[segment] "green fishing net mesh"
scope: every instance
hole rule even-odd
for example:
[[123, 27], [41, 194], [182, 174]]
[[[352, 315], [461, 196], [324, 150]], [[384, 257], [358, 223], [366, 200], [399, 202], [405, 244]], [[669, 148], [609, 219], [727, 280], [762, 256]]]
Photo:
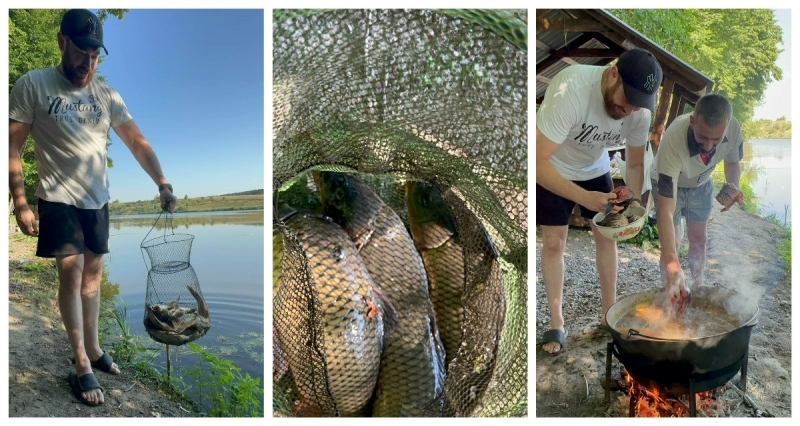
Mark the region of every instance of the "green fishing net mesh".
[[[292, 318], [273, 316], [273, 323], [297, 327], [304, 338], [280, 338], [273, 332], [273, 415], [292, 417], [302, 395], [318, 395], [316, 416], [341, 416], [324, 385], [325, 361], [314, 355], [324, 345], [320, 314], [303, 249], [290, 229], [283, 223], [279, 203], [319, 211], [319, 198], [309, 170], [327, 170], [351, 172], [370, 185], [408, 226], [404, 181], [427, 181], [441, 190], [461, 236], [465, 257], [463, 350], [448, 366], [440, 396], [413, 416], [527, 416], [527, 12], [523, 10], [276, 10], [273, 14], [273, 202], [276, 207], [273, 224], [273, 307], [294, 306]], [[486, 231], [497, 254], [497, 275], [481, 269], [478, 260], [488, 244], [477, 229]], [[499, 337], [491, 341], [495, 351], [487, 356], [474, 341], [490, 339], [485, 332], [487, 322], [500, 324]], [[286, 359], [280, 345], [306, 345], [307, 359]], [[292, 375], [291, 363], [314, 363], [303, 378]], [[292, 297], [277, 298], [279, 285], [292, 289]]]

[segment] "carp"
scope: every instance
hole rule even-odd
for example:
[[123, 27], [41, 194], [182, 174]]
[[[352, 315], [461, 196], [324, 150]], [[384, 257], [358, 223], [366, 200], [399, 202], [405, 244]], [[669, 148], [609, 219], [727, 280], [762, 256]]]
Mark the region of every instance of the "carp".
[[410, 181], [406, 183], [409, 225], [413, 241], [421, 255], [427, 274], [430, 296], [436, 315], [436, 320], [446, 355], [445, 362], [448, 366], [456, 354], [461, 343], [464, 310], [462, 300], [463, 290], [465, 282], [465, 270], [463, 249], [452, 217], [439, 191], [429, 184]]
[[274, 322], [281, 350], [288, 363], [302, 399], [297, 404], [306, 408], [296, 413], [335, 416], [356, 416], [364, 414], [377, 380], [383, 339], [385, 306], [356, 249], [342, 228], [326, 218], [308, 214], [298, 214], [286, 222], [281, 263], [280, 282], [274, 300]]
[[359, 249], [365, 265], [376, 284], [383, 290], [393, 305], [399, 318], [399, 326], [387, 333], [372, 413], [376, 417], [395, 417], [416, 416], [441, 394], [444, 377], [444, 351], [435, 321], [435, 313], [428, 294], [428, 282], [422, 260], [401, 219], [368, 185], [351, 175], [335, 172], [314, 172], [314, 179], [319, 190], [325, 214], [344, 227], [351, 239]]
[[[444, 412], [454, 416], [474, 416], [482, 410], [481, 402], [496, 371], [498, 351], [505, 322], [506, 303], [504, 283], [497, 250], [481, 221], [451, 189], [441, 190], [430, 183], [418, 182], [406, 182], [409, 221], [411, 233], [424, 261], [429, 280], [431, 294], [447, 355], [447, 374], [443, 392]], [[433, 403], [429, 408], [438, 413], [439, 407]]]

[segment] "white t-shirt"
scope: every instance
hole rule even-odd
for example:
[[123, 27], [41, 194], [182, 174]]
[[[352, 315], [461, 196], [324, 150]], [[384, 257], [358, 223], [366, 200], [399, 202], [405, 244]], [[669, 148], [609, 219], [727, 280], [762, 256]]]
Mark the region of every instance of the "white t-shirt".
[[564, 178], [574, 181], [584, 181], [601, 176], [610, 171], [610, 162], [607, 149], [627, 146], [644, 146], [647, 140], [651, 117], [651, 111], [643, 108], [620, 120], [614, 120], [606, 114], [601, 88], [602, 74], [606, 67], [583, 65], [574, 65], [566, 68], [557, 74], [550, 82], [536, 116], [537, 128], [550, 140], [561, 145], [551, 157], [550, 161], [556, 169]]
[[56, 67], [29, 71], [15, 83], [10, 95], [10, 119], [33, 125], [31, 131], [35, 146], [34, 150], [40, 182], [35, 194], [40, 198], [48, 201], [63, 203], [85, 209], [99, 209], [109, 201], [107, 169], [107, 135], [109, 130], [132, 119], [119, 93], [95, 78], [87, 87], [81, 89], [76, 87], [60, 74]]
[[693, 188], [708, 182], [715, 166], [724, 160], [730, 162], [740, 162], [743, 157], [743, 139], [741, 131], [741, 125], [735, 117], [732, 118], [726, 130], [725, 137], [712, 151], [708, 164], [703, 163], [693, 132], [689, 126], [691, 113], [686, 113], [676, 118], [665, 131], [661, 140], [651, 171], [651, 178], [657, 181], [660, 173], [672, 177], [673, 181], [677, 180], [678, 187]]

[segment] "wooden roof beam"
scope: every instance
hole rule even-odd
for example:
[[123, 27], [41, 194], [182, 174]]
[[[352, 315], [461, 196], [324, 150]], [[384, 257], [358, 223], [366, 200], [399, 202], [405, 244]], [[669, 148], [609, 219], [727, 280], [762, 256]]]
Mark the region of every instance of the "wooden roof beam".
[[555, 31], [578, 32], [592, 32], [607, 31], [608, 27], [594, 19], [579, 19], [557, 18], [536, 18], [536, 31]]

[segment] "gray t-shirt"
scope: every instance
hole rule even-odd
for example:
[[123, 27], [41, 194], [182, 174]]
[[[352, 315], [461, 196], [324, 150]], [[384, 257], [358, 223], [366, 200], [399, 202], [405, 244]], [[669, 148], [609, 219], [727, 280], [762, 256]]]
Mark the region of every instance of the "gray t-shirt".
[[10, 95], [10, 119], [30, 124], [40, 182], [35, 195], [48, 201], [63, 203], [85, 209], [100, 209], [109, 201], [107, 167], [107, 137], [109, 130], [132, 119], [119, 93], [95, 78], [86, 88], [77, 88], [58, 72], [56, 67], [29, 71], [15, 83]]

